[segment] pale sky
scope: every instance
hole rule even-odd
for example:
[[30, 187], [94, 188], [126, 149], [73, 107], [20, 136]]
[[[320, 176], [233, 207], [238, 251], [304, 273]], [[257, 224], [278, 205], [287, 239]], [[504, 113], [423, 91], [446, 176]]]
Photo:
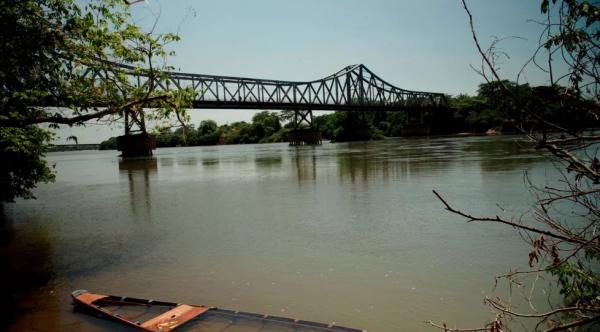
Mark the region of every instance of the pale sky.
[[[388, 82], [404, 89], [440, 92], [455, 95], [461, 93], [474, 94], [482, 79], [468, 65], [480, 66], [480, 59], [471, 38], [467, 16], [458, 0], [218, 0], [148, 0], [132, 6], [135, 22], [150, 30], [156, 14], [160, 13], [156, 32], [178, 32], [182, 39], [171, 47], [177, 54], [169, 60], [170, 64], [182, 72], [302, 81], [325, 77], [348, 65], [362, 63]], [[503, 62], [501, 73], [510, 79], [515, 79], [516, 74], [535, 49], [541, 28], [530, 19], [544, 20], [539, 11], [541, 0], [470, 0], [469, 4], [474, 15], [477, 32], [482, 43], [487, 47], [494, 36], [502, 37], [515, 36], [522, 37], [504, 41], [500, 46], [511, 57]], [[122, 128], [108, 128], [104, 126], [90, 126], [85, 128], [61, 129], [57, 143], [64, 143], [65, 136], [76, 135], [81, 143], [97, 143], [111, 136], [122, 135]], [[244, 120], [249, 121], [255, 112], [246, 110], [192, 110], [192, 123], [197, 125], [202, 119], [212, 119], [221, 124]], [[533, 69], [526, 71], [525, 80], [533, 84], [546, 84], [546, 75]]]

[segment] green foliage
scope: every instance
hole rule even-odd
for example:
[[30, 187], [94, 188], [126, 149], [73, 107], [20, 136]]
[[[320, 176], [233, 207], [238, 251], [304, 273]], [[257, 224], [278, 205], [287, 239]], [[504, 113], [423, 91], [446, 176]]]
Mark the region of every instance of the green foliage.
[[[181, 127], [173, 131], [169, 129], [158, 130], [154, 133], [156, 137], [156, 143], [158, 147], [194, 146], [198, 146], [222, 144], [243, 144], [285, 142], [287, 139], [288, 128], [282, 128], [278, 114], [273, 112], [261, 112], [254, 115], [251, 123], [242, 121], [220, 126], [213, 120], [203, 120], [196, 130], [191, 126], [187, 126]], [[112, 138], [102, 143], [108, 145]]]
[[369, 118], [364, 113], [344, 112], [342, 115], [334, 118], [336, 128], [333, 132], [332, 140], [337, 142], [352, 141], [361, 141], [382, 138], [382, 134], [375, 128]]
[[[126, 3], [121, 0], [94, 0], [82, 2], [71, 0], [29, 0], [25, 1], [4, 1], [0, 7], [0, 39], [2, 43], [0, 50], [0, 126], [4, 140], [12, 142], [12, 146], [26, 146], [33, 142], [40, 142], [39, 147], [21, 155], [30, 157], [30, 175], [24, 171], [15, 176], [8, 167], [3, 167], [1, 177], [10, 183], [3, 198], [11, 200], [15, 197], [33, 198], [30, 191], [38, 181], [48, 181], [50, 171], [41, 160], [47, 144], [41, 144], [49, 134], [42, 134], [41, 129], [30, 129], [30, 125], [49, 123], [51, 128], [57, 128], [61, 125], [83, 125], [89, 120], [106, 117], [115, 120], [123, 116], [124, 112], [140, 112], [144, 107], [153, 109], [146, 118], [167, 122], [174, 118], [185, 122], [188, 118], [185, 110], [191, 103], [194, 93], [191, 88], [174, 91], [157, 90], [166, 78], [162, 70], [171, 68], [166, 65], [166, 58], [173, 53], [166, 50], [165, 45], [178, 40], [178, 36], [172, 34], [156, 35], [144, 32], [132, 22]], [[139, 86], [130, 79], [127, 72], [114, 63], [130, 65], [133, 72], [142, 73], [149, 78]], [[91, 74], [98, 73], [102, 76], [95, 76]]]
[[[422, 125], [430, 128], [429, 135], [439, 135], [465, 132], [484, 133], [490, 129], [498, 128], [505, 132], [516, 130], [512, 126], [517, 118], [531, 126], [537, 125], [536, 119], [530, 118], [524, 120], [517, 104], [526, 103], [538, 108], [544, 115], [561, 124], [578, 124], [585, 123], [586, 116], [574, 109], [569, 113], [562, 104], [560, 98], [549, 98], [548, 89], [555, 97], [559, 92], [559, 87], [531, 87], [527, 84], [518, 85], [509, 81], [502, 81], [503, 85], [508, 87], [511, 94], [517, 97], [518, 103], [508, 96], [499, 82], [484, 83], [479, 86], [477, 95], [473, 96], [463, 94], [453, 97], [448, 95], [449, 109], [425, 109], [416, 113], [402, 112], [367, 112], [363, 113], [353, 112], [336, 112], [316, 117], [314, 121], [314, 126], [323, 133], [324, 137], [336, 141], [346, 141], [375, 139], [385, 136], [390, 137], [403, 136], [411, 132], [409, 127]], [[292, 116], [289, 112], [284, 115], [287, 120]], [[422, 124], [419, 117], [423, 117]]]
[[[557, 277], [560, 288], [560, 294], [563, 295], [563, 304], [566, 306], [584, 306], [596, 307], [600, 306], [600, 280], [598, 276], [598, 272], [592, 268], [593, 267], [566, 261], [550, 267], [549, 272]], [[600, 261], [588, 257], [587, 262], [594, 261], [596, 266]]]
[[[395, 137], [402, 136], [403, 131], [407, 123], [407, 114], [400, 112], [389, 112], [385, 121], [387, 123], [389, 123], [389, 125], [384, 133], [387, 136], [391, 137]], [[381, 127], [380, 124], [376, 126]]]
[[182, 137], [178, 135], [174, 135], [170, 130], [162, 130], [159, 132], [155, 133], [156, 141], [156, 145], [159, 147], [172, 147], [181, 146], [182, 140], [183, 142]]
[[279, 113], [279, 117], [280, 121], [289, 124], [291, 124], [294, 118], [294, 116], [295, 112], [291, 110], [284, 110]]
[[35, 197], [31, 191], [38, 182], [49, 182], [54, 181], [54, 175], [47, 163], [43, 158], [43, 153], [45, 152], [52, 137], [50, 133], [35, 126], [27, 126], [22, 128], [0, 128], [0, 167], [0, 201], [14, 201], [15, 198], [20, 197], [27, 199]]
[[195, 138], [190, 142], [190, 145], [214, 145], [219, 143], [220, 136], [221, 134], [218, 130], [218, 126], [216, 122], [212, 120], [206, 120], [201, 122], [195, 134]]
[[117, 148], [117, 139], [116, 137], [112, 137], [107, 140], [100, 143], [99, 150], [116, 150]]
[[258, 137], [265, 137], [270, 136], [281, 129], [281, 125], [279, 117], [276, 113], [274, 113], [263, 111], [265, 112], [260, 112], [254, 115], [252, 119], [252, 125], [254, 133]]
[[[490, 82], [479, 85], [477, 96], [468, 96], [463, 94], [449, 99], [450, 106], [455, 109], [454, 116], [454, 125], [462, 131], [477, 132], [484, 132], [490, 128], [503, 126], [505, 122], [508, 122], [518, 114], [517, 107], [512, 99], [507, 97], [506, 93], [499, 82]], [[512, 82], [504, 81], [502, 83], [510, 89], [512, 93], [519, 96], [524, 100], [527, 96], [531, 94], [531, 89], [528, 84], [518, 85]]]
[[490, 128], [501, 124], [503, 120], [502, 112], [496, 108], [493, 108], [489, 100], [482, 96], [469, 96], [464, 94], [449, 98], [450, 106], [454, 109], [453, 120], [453, 124], [457, 131], [480, 132], [484, 132]]
[[[597, 66], [600, 61], [598, 57], [598, 41], [600, 37], [600, 7], [597, 1], [564, 0], [554, 7], [559, 7], [560, 25], [553, 29], [548, 39], [544, 41], [543, 45], [547, 50], [556, 49], [562, 49], [564, 57], [573, 60], [565, 60], [570, 67], [568, 76], [570, 88], [579, 94], [584, 93], [592, 97], [596, 97], [598, 80]], [[541, 10], [543, 14], [556, 15], [552, 10], [549, 0], [542, 0], [541, 5]], [[590, 78], [595, 81], [593, 85], [589, 83]], [[557, 0], [552, 0], [552, 4], [556, 4]]]
[[209, 135], [210, 135], [216, 132], [218, 128], [218, 126], [216, 122], [212, 120], [205, 120], [200, 123], [200, 124], [198, 128], [198, 134], [202, 136]]
[[288, 140], [288, 134], [290, 130], [287, 128], [281, 128], [276, 132], [272, 134], [269, 136], [263, 138], [258, 142], [261, 143], [271, 143], [284, 142]]
[[335, 130], [341, 125], [344, 116], [344, 112], [335, 112], [332, 113], [314, 117], [313, 123], [316, 128], [322, 132], [323, 136], [328, 139], [333, 139]]
[[373, 119], [369, 114], [361, 112], [344, 112], [341, 111], [315, 117], [314, 122], [315, 127], [322, 132], [323, 136], [335, 142], [355, 141], [379, 139], [383, 138], [383, 134], [373, 123]]
[[[0, 56], [3, 60], [0, 65], [3, 97], [0, 101], [0, 124], [53, 122], [59, 123], [68, 115], [75, 117], [98, 111], [98, 105], [114, 110], [113, 114], [124, 111], [122, 106], [158, 96], [153, 86], [162, 74], [156, 68], [144, 69], [143, 65], [156, 66], [157, 58], [163, 59], [168, 55], [162, 44], [178, 39], [172, 35], [155, 36], [142, 32], [140, 28], [130, 23], [128, 8], [121, 0], [91, 1], [82, 4], [69, 0], [33, 0], [29, 1], [7, 1], [0, 9], [0, 19], [3, 47], [0, 51]], [[137, 65], [139, 72], [148, 72], [156, 78], [145, 86], [139, 87], [131, 83], [126, 73], [112, 63]], [[154, 106], [165, 109], [164, 114], [175, 106], [187, 100], [181, 92], [172, 92], [163, 99], [156, 99]], [[64, 106], [74, 110], [71, 114], [67, 114], [39, 106]], [[94, 72], [103, 73], [103, 81], [85, 73]], [[76, 121], [65, 124], [81, 124], [86, 120]]]
[[[579, 130], [586, 126], [591, 119], [585, 110], [591, 108], [565, 103], [563, 97], [565, 88], [558, 86], [543, 86], [531, 87], [527, 84], [518, 85], [509, 81], [484, 83], [480, 85], [476, 96], [460, 95], [449, 98], [449, 104], [453, 109], [454, 119], [446, 125], [453, 126], [456, 131], [484, 132], [493, 127], [501, 127], [505, 130], [513, 131], [517, 128], [510, 128], [516, 121], [526, 128], [536, 127], [540, 130], [543, 125], [540, 119], [558, 124], [568, 128]], [[522, 105], [527, 105], [537, 116], [524, 114], [521, 109]], [[507, 92], [502, 85], [508, 88]]]
[[247, 144], [259, 142], [259, 138], [255, 136], [252, 125], [243, 121], [235, 122], [228, 126], [228, 129], [224, 133], [223, 137], [226, 144]]

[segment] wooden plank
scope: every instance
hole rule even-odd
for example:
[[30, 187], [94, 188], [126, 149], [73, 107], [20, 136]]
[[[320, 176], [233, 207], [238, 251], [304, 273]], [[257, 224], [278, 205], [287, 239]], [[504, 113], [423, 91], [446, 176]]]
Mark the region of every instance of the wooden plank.
[[170, 331], [188, 321], [209, 310], [209, 307], [197, 306], [193, 306], [182, 304], [181, 305], [141, 324], [141, 327], [149, 331]]
[[95, 294], [87, 292], [76, 297], [76, 299], [80, 301], [85, 304], [90, 305], [94, 302], [108, 297], [108, 296], [105, 295]]

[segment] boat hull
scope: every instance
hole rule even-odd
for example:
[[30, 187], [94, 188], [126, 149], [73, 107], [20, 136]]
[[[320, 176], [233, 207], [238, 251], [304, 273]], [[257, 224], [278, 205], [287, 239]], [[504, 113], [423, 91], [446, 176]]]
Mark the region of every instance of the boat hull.
[[72, 292], [73, 301], [77, 308], [88, 313], [147, 331], [170, 331], [174, 330], [211, 332], [232, 331], [254, 331], [258, 332], [267, 331], [330, 332], [367, 332], [363, 330], [339, 326], [334, 323], [327, 324], [288, 318], [202, 306], [181, 304], [169, 302], [96, 294], [83, 290]]

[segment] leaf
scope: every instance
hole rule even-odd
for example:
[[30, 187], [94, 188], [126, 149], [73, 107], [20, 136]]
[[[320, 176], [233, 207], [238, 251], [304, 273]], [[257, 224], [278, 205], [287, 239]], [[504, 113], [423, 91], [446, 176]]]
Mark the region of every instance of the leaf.
[[72, 141], [76, 143], [74, 144], [78, 144], [78, 138], [76, 136], [72, 135], [73, 136], [68, 136], [66, 139], [66, 141]]
[[547, 13], [549, 4], [549, 1], [547, 0], [542, 0], [541, 7], [541, 12], [543, 13]]

